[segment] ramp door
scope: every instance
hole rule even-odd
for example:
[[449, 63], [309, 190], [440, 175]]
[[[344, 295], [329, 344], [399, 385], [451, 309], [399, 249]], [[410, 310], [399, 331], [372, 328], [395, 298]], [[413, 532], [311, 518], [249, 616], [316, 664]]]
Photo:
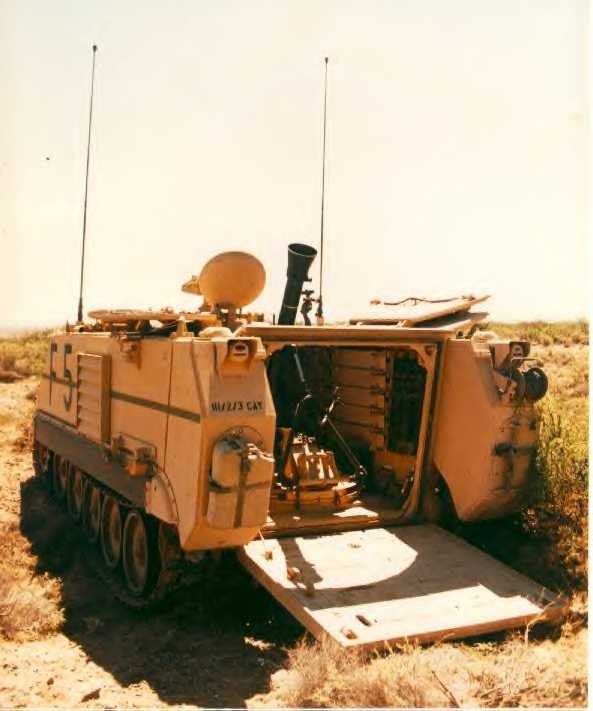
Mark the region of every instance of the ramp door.
[[385, 643], [410, 639], [426, 641], [464, 637], [525, 625], [535, 620], [552, 618], [564, 612], [566, 602], [548, 590], [453, 535], [433, 525], [415, 525], [392, 528], [376, 528], [323, 535], [256, 540], [240, 549], [239, 558], [248, 571], [317, 638], [328, 635], [343, 646], [379, 647]]

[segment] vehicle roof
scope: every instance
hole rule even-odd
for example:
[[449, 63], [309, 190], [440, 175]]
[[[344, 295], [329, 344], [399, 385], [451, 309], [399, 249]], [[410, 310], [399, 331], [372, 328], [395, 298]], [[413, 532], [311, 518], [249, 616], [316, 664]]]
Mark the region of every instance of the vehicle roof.
[[253, 323], [244, 326], [235, 333], [240, 336], [256, 336], [267, 342], [278, 342], [295, 343], [304, 342], [308, 343], [349, 342], [385, 342], [406, 340], [418, 342], [427, 341], [443, 341], [455, 335], [454, 331], [435, 328], [405, 328], [381, 325], [357, 325], [307, 326], [299, 325], [283, 326], [259, 323]]

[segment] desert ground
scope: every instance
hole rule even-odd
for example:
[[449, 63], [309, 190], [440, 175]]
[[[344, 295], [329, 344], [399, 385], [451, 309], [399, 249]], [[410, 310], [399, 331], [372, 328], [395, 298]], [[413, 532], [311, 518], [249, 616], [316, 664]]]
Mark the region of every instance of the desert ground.
[[126, 707], [431, 706], [587, 706], [587, 631], [588, 331], [585, 323], [554, 326], [500, 325], [500, 335], [528, 335], [535, 344], [533, 354], [542, 359], [550, 379], [550, 392], [541, 403], [542, 433], [537, 463], [542, 485], [529, 509], [507, 521], [457, 527], [455, 532], [570, 599], [570, 613], [560, 622], [475, 639], [424, 646], [407, 645], [367, 657], [313, 641], [293, 618], [230, 559], [213, 579], [191, 583], [176, 592], [164, 610], [147, 614], [130, 611], [114, 600], [97, 577], [86, 541], [34, 474], [31, 462], [31, 418], [47, 334], [0, 341], [0, 410], [0, 707]]

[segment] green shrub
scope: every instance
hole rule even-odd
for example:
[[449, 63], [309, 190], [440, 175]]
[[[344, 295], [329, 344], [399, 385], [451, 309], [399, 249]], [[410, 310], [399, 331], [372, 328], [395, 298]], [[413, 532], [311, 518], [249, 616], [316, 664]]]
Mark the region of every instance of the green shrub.
[[0, 370], [14, 370], [25, 376], [40, 375], [43, 371], [47, 354], [49, 338], [55, 332], [54, 328], [22, 334], [14, 337], [0, 339]]
[[530, 527], [536, 535], [545, 538], [549, 545], [547, 565], [559, 573], [559, 577], [567, 586], [580, 588], [586, 584], [587, 576], [588, 529], [588, 398], [565, 400], [549, 395], [539, 407], [541, 417], [539, 445], [536, 460], [536, 467], [539, 475], [540, 489], [538, 499], [532, 510], [525, 513], [530, 522]]

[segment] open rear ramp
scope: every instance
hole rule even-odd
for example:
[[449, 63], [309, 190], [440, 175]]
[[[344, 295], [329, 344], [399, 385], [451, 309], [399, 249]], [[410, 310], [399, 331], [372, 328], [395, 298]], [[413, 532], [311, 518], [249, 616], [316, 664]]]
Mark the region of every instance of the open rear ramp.
[[434, 525], [416, 525], [393, 528], [376, 528], [323, 535], [256, 540], [240, 549], [239, 558], [248, 571], [318, 639], [328, 635], [342, 645], [370, 648], [407, 639], [426, 641], [465, 637], [524, 625], [537, 619], [550, 619], [563, 613], [566, 603], [563, 599], [455, 536]]

